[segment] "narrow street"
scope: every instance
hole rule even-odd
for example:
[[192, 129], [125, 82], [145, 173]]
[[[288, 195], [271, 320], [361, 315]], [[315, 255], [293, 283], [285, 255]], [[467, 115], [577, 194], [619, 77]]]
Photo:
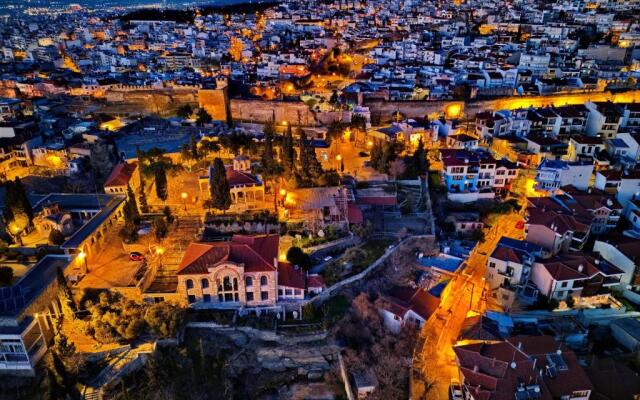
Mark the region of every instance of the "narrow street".
[[483, 313], [488, 307], [489, 298], [484, 279], [487, 259], [502, 236], [518, 239], [523, 239], [523, 231], [516, 228], [516, 223], [523, 219], [520, 215], [515, 213], [500, 216], [492, 227], [486, 231], [485, 241], [478, 244], [465, 263], [466, 267], [462, 268], [449, 283], [442, 295], [441, 303], [438, 309], [428, 320], [422, 330], [414, 351], [412, 389], [412, 399], [447, 400], [449, 387], [452, 378], [458, 379], [458, 374], [453, 347], [458, 340], [463, 325], [467, 317]]

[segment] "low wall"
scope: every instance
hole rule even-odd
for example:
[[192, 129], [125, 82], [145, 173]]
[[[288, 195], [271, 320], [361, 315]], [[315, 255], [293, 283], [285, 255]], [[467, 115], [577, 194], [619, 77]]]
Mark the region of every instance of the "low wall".
[[575, 104], [583, 104], [589, 101], [636, 102], [640, 102], [640, 89], [617, 93], [605, 92], [597, 92], [577, 93], [542, 96], [503, 97], [495, 99], [463, 102], [457, 101], [396, 101], [366, 100], [363, 105], [369, 107], [372, 115], [380, 119], [381, 123], [391, 122], [393, 114], [397, 111], [410, 118], [421, 118], [428, 115], [444, 113], [450, 107], [454, 105], [461, 105], [461, 111], [466, 117], [474, 118], [477, 113], [488, 110], [492, 111], [504, 109], [514, 109], [530, 107], [541, 107], [550, 105], [559, 106]]

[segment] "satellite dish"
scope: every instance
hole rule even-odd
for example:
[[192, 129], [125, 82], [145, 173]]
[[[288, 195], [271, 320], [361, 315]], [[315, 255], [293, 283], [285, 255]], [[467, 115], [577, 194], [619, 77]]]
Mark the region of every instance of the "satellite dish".
[[560, 348], [556, 350], [556, 354], [561, 355], [562, 355], [562, 351]]
[[515, 362], [511, 362], [510, 367], [515, 370], [517, 365]]
[[323, 230], [321, 228], [318, 232], [318, 236], [322, 238], [324, 238], [325, 234]]

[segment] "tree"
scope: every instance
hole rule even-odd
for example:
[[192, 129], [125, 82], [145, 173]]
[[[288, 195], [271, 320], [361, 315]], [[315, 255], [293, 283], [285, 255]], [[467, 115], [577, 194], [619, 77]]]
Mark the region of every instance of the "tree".
[[91, 145], [91, 152], [89, 161], [96, 187], [102, 187], [107, 177], [116, 165], [120, 163], [122, 160], [115, 142], [111, 139], [100, 139]]
[[15, 236], [21, 241], [21, 235], [23, 231], [31, 226], [33, 221], [33, 211], [30, 203], [28, 199], [23, 185], [20, 179], [17, 178], [13, 181], [7, 181], [5, 185], [6, 188], [4, 201], [5, 205], [4, 213], [5, 223], [8, 227], [11, 234]]
[[370, 155], [370, 161], [371, 167], [375, 169], [375, 170], [379, 170], [383, 169], [383, 150], [382, 146], [379, 142], [375, 142], [371, 150]]
[[160, 217], [156, 217], [154, 220], [154, 232], [156, 239], [160, 240], [161, 239], [165, 237], [168, 231], [167, 223], [166, 223], [164, 218]]
[[138, 147], [136, 150], [136, 154], [138, 162], [138, 168], [139, 179], [140, 183], [139, 188], [138, 198], [140, 210], [143, 213], [147, 213], [149, 212], [145, 189], [146, 187], [146, 183], [144, 178], [144, 174], [142, 166], [143, 155]]
[[139, 211], [135, 197], [132, 189], [130, 185], [127, 185], [127, 199], [125, 200], [124, 213], [124, 217], [125, 223], [130, 223], [137, 226], [140, 222], [140, 216]]
[[228, 135], [220, 136], [220, 144], [231, 152], [232, 154], [237, 155], [241, 153], [241, 149], [243, 152], [252, 150], [254, 144], [253, 137], [247, 134], [234, 132]]
[[429, 166], [427, 158], [427, 155], [422, 138], [420, 138], [418, 145], [411, 158], [411, 165], [409, 169], [411, 176], [422, 176], [428, 173]]
[[165, 206], [163, 210], [163, 214], [167, 223], [171, 224], [174, 220], [174, 216], [173, 216], [171, 208], [169, 206]]
[[329, 103], [335, 107], [339, 105], [340, 103], [339, 95], [338, 94], [336, 90], [335, 89], [332, 93], [331, 97], [330, 95]]
[[182, 106], [177, 110], [177, 115], [182, 118], [184, 119], [188, 119], [191, 115], [193, 112], [193, 110], [190, 104], [186, 104]]
[[196, 124], [201, 127], [205, 125], [205, 124], [209, 124], [211, 123], [213, 119], [209, 113], [204, 108], [200, 108], [197, 114]]
[[170, 338], [175, 337], [180, 329], [183, 325], [186, 319], [186, 310], [179, 305], [168, 302], [162, 302], [151, 305], [145, 315], [145, 320], [154, 335], [161, 338]]
[[160, 148], [155, 147], [145, 152], [141, 152], [142, 160], [142, 169], [145, 174], [146, 175], [154, 177], [157, 197], [165, 202], [168, 196], [167, 181], [167, 172], [178, 168], [173, 163], [171, 159], [165, 155], [165, 150]]
[[1, 266], [0, 269], [0, 285], [6, 286], [10, 286], [11, 285], [13, 281], [13, 277], [14, 273], [12, 268], [8, 266]]
[[313, 186], [318, 178], [322, 175], [323, 171], [321, 164], [317, 159], [314, 146], [307, 144], [306, 135], [300, 128], [299, 130], [300, 138], [299, 143], [300, 177], [299, 186], [306, 187]]
[[230, 187], [226, 175], [226, 169], [223, 162], [220, 158], [215, 158], [211, 172], [210, 188], [212, 205], [215, 208], [224, 212], [230, 208], [231, 204]]
[[306, 271], [311, 268], [311, 260], [310, 256], [306, 253], [299, 247], [293, 246], [287, 251], [286, 258], [291, 264], [296, 265]]
[[65, 242], [65, 238], [61, 231], [57, 229], [52, 229], [49, 234], [48, 238], [48, 242], [49, 244], [58, 246]]
[[389, 163], [388, 171], [390, 176], [392, 176], [394, 180], [395, 180], [405, 172], [406, 168], [404, 161], [401, 159], [397, 159]]
[[208, 139], [204, 140], [204, 139], [199, 142], [199, 146], [202, 157], [204, 158], [208, 157], [211, 153], [216, 153], [216, 152], [220, 151], [220, 145], [216, 142], [212, 140]]
[[281, 157], [283, 165], [286, 171], [293, 172], [295, 168], [295, 163], [296, 155], [294, 147], [294, 143], [292, 131], [291, 124], [288, 124], [286, 133], [283, 137], [282, 144]]
[[67, 283], [67, 281], [61, 268], [59, 266], [56, 270], [56, 276], [58, 287], [59, 295], [58, 295], [62, 309], [62, 312], [65, 318], [75, 319], [77, 308], [76, 304], [74, 300], [72, 292]]
[[59, 357], [63, 359], [72, 357], [76, 353], [76, 348], [73, 342], [70, 342], [65, 334], [59, 331], [54, 338], [53, 352], [56, 352]]
[[270, 120], [264, 127], [263, 131], [265, 139], [263, 153], [261, 159], [261, 165], [260, 170], [265, 180], [271, 182], [270, 188], [272, 188], [274, 199], [274, 210], [277, 214], [277, 206], [278, 182], [284, 171], [283, 167], [274, 156], [273, 142], [275, 131], [274, 122]]

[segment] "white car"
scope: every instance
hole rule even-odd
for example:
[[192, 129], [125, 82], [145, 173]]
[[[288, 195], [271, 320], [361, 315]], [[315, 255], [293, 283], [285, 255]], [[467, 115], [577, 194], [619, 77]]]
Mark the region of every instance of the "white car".
[[462, 386], [461, 385], [459, 381], [455, 379], [452, 379], [450, 385], [450, 398], [453, 400], [463, 400]]
[[327, 256], [322, 260], [325, 262], [327, 262], [333, 259], [333, 257], [331, 256]]

